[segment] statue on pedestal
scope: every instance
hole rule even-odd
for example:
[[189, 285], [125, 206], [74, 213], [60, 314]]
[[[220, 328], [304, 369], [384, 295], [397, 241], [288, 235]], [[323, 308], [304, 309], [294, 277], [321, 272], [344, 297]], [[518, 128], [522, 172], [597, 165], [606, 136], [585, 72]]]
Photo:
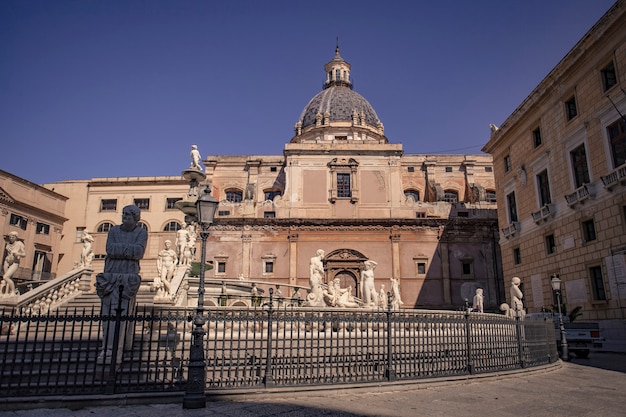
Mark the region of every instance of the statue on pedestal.
[[310, 292], [307, 296], [307, 306], [324, 306], [325, 304], [323, 298], [322, 285], [325, 273], [322, 260], [325, 253], [323, 249], [318, 249], [315, 256], [310, 259]]
[[375, 289], [374, 282], [374, 270], [378, 264], [372, 260], [368, 260], [363, 263], [365, 268], [361, 273], [361, 277], [360, 288], [362, 300], [365, 307], [376, 307], [378, 300], [377, 293]]
[[198, 171], [203, 171], [203, 169], [201, 163], [201, 156], [199, 151], [198, 150], [197, 145], [192, 145], [192, 149], [190, 153], [190, 156], [192, 160], [190, 167], [190, 168], [200, 170]]
[[396, 311], [399, 310], [400, 306], [404, 304], [401, 298], [399, 282], [400, 281], [396, 278], [391, 277], [393, 278], [390, 278], [391, 282], [392, 304], [392, 309]]
[[89, 268], [91, 268], [91, 266], [94, 254], [92, 249], [94, 241], [94, 238], [90, 234], [87, 229], [83, 229], [81, 236], [81, 241], [83, 242], [83, 246], [80, 259], [79, 266]]
[[157, 259], [157, 270], [159, 275], [154, 282], [154, 286], [157, 290], [157, 294], [155, 298], [160, 299], [168, 298], [171, 294], [171, 282], [174, 275], [178, 257], [175, 251], [171, 247], [172, 242], [169, 240], [164, 241], [164, 248], [159, 253]]
[[484, 300], [483, 293], [483, 289], [481, 288], [477, 288], [473, 300], [473, 311], [482, 313], [484, 312], [483, 301]]
[[[101, 361], [111, 361], [112, 357], [115, 323], [111, 317], [115, 316], [121, 298], [122, 315], [128, 315], [134, 310], [135, 298], [141, 282], [139, 261], [143, 258], [146, 247], [148, 235], [146, 230], [138, 225], [140, 218], [140, 209], [136, 206], [130, 205], [123, 208], [122, 215], [122, 225], [112, 227], [109, 231], [106, 244], [106, 256], [104, 266], [104, 272], [96, 275], [96, 291], [101, 300], [101, 315], [110, 317], [103, 320], [103, 337], [102, 350], [99, 357]], [[120, 348], [126, 332], [123, 328], [120, 333]], [[123, 287], [121, 292], [119, 286]]]
[[523, 294], [520, 288], [521, 282], [520, 277], [513, 277], [511, 281], [510, 291], [511, 301], [511, 309], [515, 315], [520, 317], [524, 319], [525, 313], [522, 300]]

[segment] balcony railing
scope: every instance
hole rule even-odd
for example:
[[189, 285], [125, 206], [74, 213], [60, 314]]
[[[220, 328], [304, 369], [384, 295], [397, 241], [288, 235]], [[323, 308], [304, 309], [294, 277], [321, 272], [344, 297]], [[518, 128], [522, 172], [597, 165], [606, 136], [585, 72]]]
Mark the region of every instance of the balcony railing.
[[618, 167], [607, 175], [605, 176], [601, 176], [602, 181], [606, 189], [610, 190], [614, 187], [619, 183], [626, 186], [626, 164], [622, 164], [622, 165]]
[[595, 184], [584, 184], [573, 192], [564, 196], [566, 200], [568, 205], [572, 208], [577, 204], [583, 204], [586, 200], [595, 198]]
[[519, 222], [513, 222], [506, 227], [502, 229], [502, 232], [505, 238], [509, 238], [513, 236], [515, 236], [516, 233], [520, 231], [520, 226]]
[[553, 204], [546, 204], [537, 211], [532, 213], [533, 220], [538, 224], [543, 221], [547, 221], [548, 220], [556, 214], [556, 211]]

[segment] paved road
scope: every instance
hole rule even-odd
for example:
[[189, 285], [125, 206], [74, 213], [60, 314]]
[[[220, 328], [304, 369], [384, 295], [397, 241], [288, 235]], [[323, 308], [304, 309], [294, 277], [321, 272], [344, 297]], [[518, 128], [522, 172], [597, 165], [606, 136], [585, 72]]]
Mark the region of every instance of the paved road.
[[453, 417], [493, 416], [572, 417], [584, 416], [603, 417], [626, 417], [626, 355], [594, 352], [589, 359], [575, 359], [560, 366], [529, 373], [518, 373], [480, 379], [361, 388], [349, 390], [332, 389], [312, 392], [287, 392], [257, 395], [242, 395], [226, 399], [220, 398], [207, 402], [207, 409], [183, 410], [179, 398], [172, 404], [131, 405], [121, 406], [97, 406], [96, 401], [85, 408], [74, 410], [65, 408], [55, 409], [38, 409], [0, 412], [1, 417], [33, 416], [50, 417], [156, 417], [161, 416], [174, 417], [217, 416], [234, 417], [257, 416], [292, 416], [301, 417], [334, 416], [346, 417], [353, 416], [404, 416]]

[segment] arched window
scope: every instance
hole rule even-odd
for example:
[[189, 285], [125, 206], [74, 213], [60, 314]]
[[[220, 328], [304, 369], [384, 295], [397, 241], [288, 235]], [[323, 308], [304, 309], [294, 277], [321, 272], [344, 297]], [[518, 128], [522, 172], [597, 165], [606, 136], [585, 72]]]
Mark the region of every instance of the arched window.
[[105, 233], [109, 231], [109, 230], [115, 225], [109, 222], [103, 222], [96, 228], [97, 232], [101, 233]]
[[270, 189], [268, 190], [264, 190], [264, 195], [265, 195], [264, 199], [269, 201], [273, 201], [276, 196], [281, 196], [282, 194], [283, 193], [279, 190]]
[[138, 223], [138, 227], [139, 226], [146, 230], [147, 231], [149, 231], [148, 226], [145, 222], [141, 221]]
[[226, 190], [226, 200], [232, 203], [238, 203], [242, 201], [243, 194], [241, 190], [233, 189], [228, 189], [230, 190]]
[[415, 202], [420, 201], [419, 191], [417, 190], [409, 189], [404, 191], [404, 194], [407, 199], [410, 197], [412, 197]]
[[454, 203], [458, 202], [458, 192], [454, 190], [444, 190], [444, 201], [448, 202], [449, 203]]
[[168, 232], [177, 231], [181, 229], [183, 227], [182, 226], [179, 222], [175, 221], [170, 221], [164, 226], [163, 231]]
[[486, 190], [485, 195], [485, 201], [492, 203], [496, 203], [496, 191], [494, 190]]

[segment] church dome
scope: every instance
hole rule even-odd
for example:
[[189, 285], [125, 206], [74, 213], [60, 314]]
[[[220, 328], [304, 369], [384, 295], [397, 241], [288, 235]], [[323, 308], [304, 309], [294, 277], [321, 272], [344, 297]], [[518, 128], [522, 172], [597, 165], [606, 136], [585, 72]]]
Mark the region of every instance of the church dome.
[[342, 58], [337, 47], [334, 58], [324, 66], [326, 80], [323, 90], [314, 96], [304, 108], [295, 126], [296, 138], [312, 129], [337, 126], [351, 126], [366, 130], [378, 136], [382, 136], [384, 131], [383, 125], [369, 102], [362, 96], [353, 90], [350, 75], [351, 65]]
[[370, 104], [364, 97], [357, 93], [347, 86], [334, 85], [326, 88], [311, 99], [303, 111], [299, 119], [301, 121], [303, 129], [309, 126], [316, 124], [316, 118], [317, 114], [323, 115], [328, 114], [330, 118], [330, 122], [343, 121], [352, 121], [355, 114], [359, 116], [364, 116], [364, 123], [373, 127], [378, 127], [380, 122], [376, 113]]

